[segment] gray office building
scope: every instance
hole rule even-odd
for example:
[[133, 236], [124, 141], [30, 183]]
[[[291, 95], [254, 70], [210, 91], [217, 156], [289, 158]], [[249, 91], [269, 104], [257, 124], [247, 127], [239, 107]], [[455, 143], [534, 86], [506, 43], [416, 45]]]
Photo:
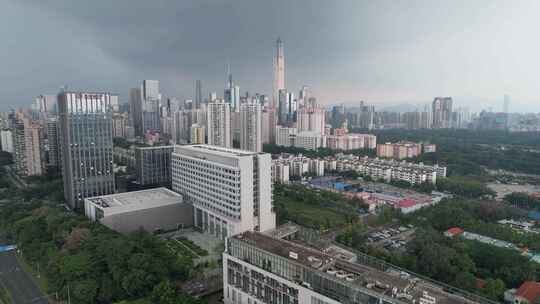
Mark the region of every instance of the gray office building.
[[140, 88], [132, 88], [130, 91], [130, 109], [135, 131], [135, 135], [143, 137], [147, 132], [155, 131], [159, 132], [161, 128], [160, 121], [160, 105], [159, 82], [156, 80], [144, 80]]
[[64, 182], [64, 192], [67, 203], [74, 209], [83, 208], [84, 198], [114, 193], [115, 189], [113, 166], [113, 142], [112, 113], [109, 93], [71, 92], [61, 92], [58, 96], [59, 120], [58, 133], [62, 164], [62, 174]]
[[170, 187], [172, 179], [171, 176], [171, 155], [173, 151], [173, 146], [157, 146], [153, 147], [135, 147], [135, 162], [137, 183], [142, 186], [161, 186]]
[[60, 156], [58, 138], [58, 130], [57, 132], [58, 121], [57, 117], [52, 117], [47, 120], [46, 124], [47, 152], [47, 166], [51, 168], [55, 168], [56, 171], [59, 166], [60, 168]]

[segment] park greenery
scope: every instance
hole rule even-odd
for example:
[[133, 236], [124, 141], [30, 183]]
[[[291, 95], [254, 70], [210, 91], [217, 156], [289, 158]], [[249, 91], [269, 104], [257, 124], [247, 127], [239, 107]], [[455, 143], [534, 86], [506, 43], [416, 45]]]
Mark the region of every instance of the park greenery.
[[294, 147], [289, 147], [281, 146], [273, 144], [264, 144], [263, 149], [264, 152], [272, 154], [279, 154], [284, 153], [298, 155], [296, 154], [301, 154], [307, 157], [314, 158], [323, 158], [341, 153], [351, 154], [359, 156], [364, 156], [375, 157], [375, 149], [359, 149], [347, 151], [335, 150], [328, 148], [320, 148], [316, 150], [310, 150], [302, 148]]
[[295, 184], [289, 185], [275, 184], [273, 197], [279, 224], [285, 223], [291, 221], [310, 228], [324, 230], [331, 228], [337, 228], [356, 221], [358, 208], [362, 208], [362, 202], [359, 200], [346, 198], [341, 194], [328, 191], [308, 188], [302, 185]]
[[67, 211], [60, 203], [62, 194], [61, 179], [48, 179], [44, 178], [28, 178], [29, 189], [17, 189], [13, 187], [1, 190], [9, 194], [0, 210], [0, 238], [17, 244], [24, 260], [40, 273], [46, 280], [45, 293], [57, 293], [61, 298], [66, 299], [69, 293], [72, 303], [114, 303], [119, 301], [146, 298], [150, 299], [150, 303], [199, 303], [189, 297], [176, 291], [176, 286], [167, 297], [167, 301], [156, 298], [160, 288], [168, 288], [170, 282], [181, 282], [192, 276], [193, 262], [191, 257], [178, 255], [169, 249], [164, 241], [144, 231], [140, 231], [126, 235], [120, 234], [98, 223], [92, 223], [83, 216]]
[[[537, 279], [540, 266], [515, 250], [503, 248], [464, 239], [459, 237], [451, 238], [444, 237], [443, 232], [452, 227], [460, 227], [468, 231], [506, 241], [538, 251], [540, 247], [540, 236], [536, 234], [520, 233], [511, 228], [496, 223], [499, 219], [520, 218], [523, 212], [507, 204], [488, 201], [472, 201], [463, 199], [445, 200], [436, 206], [425, 208], [411, 215], [404, 215], [393, 217], [403, 225], [412, 225], [417, 228], [413, 238], [402, 251], [387, 251], [375, 246], [368, 245], [366, 241], [368, 228], [362, 224], [353, 224], [345, 229], [337, 236], [336, 241], [366, 253], [383, 259], [391, 263], [417, 273], [469, 291], [476, 292], [494, 300], [502, 300], [505, 289], [518, 287], [524, 281]], [[478, 279], [485, 283], [481, 289], [477, 288]]]
[[533, 174], [540, 174], [540, 133], [514, 133], [498, 130], [476, 130], [454, 129], [428, 130], [410, 130], [397, 129], [393, 130], [376, 130], [370, 133], [377, 135], [377, 142], [395, 142], [403, 140], [418, 142], [429, 142], [437, 145], [437, 152], [423, 154], [412, 161], [421, 161], [428, 164], [435, 163], [447, 164], [449, 175], [461, 175], [476, 176], [485, 174], [484, 167]]

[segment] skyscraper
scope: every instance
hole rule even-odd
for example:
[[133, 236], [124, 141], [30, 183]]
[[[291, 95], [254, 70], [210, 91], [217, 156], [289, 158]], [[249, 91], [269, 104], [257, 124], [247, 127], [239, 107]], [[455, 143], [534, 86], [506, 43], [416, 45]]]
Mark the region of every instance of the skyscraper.
[[202, 84], [201, 80], [196, 80], [195, 105], [195, 109], [199, 109], [202, 103]]
[[222, 100], [220, 101], [212, 102], [208, 104], [207, 111], [207, 126], [208, 144], [211, 145], [227, 147], [231, 147], [231, 130], [230, 109], [229, 104], [222, 101]]
[[60, 155], [58, 137], [58, 121], [57, 117], [47, 119], [46, 126], [46, 133], [48, 149], [47, 150], [47, 166], [54, 167], [56, 171], [60, 165]]
[[58, 96], [59, 120], [59, 140], [62, 164], [62, 173], [64, 184], [64, 193], [67, 203], [74, 209], [81, 208], [84, 204], [84, 198], [100, 195], [110, 194], [114, 192], [115, 188], [113, 166], [113, 141], [112, 114], [110, 102], [110, 94], [106, 93], [72, 92], [61, 92]]
[[308, 131], [317, 133], [321, 135], [325, 134], [325, 109], [320, 107], [304, 107], [298, 110], [297, 119], [297, 124], [298, 132]]
[[240, 139], [240, 147], [242, 150], [246, 150], [254, 152], [262, 152], [262, 125], [261, 108], [260, 104], [253, 102], [249, 103], [245, 103], [241, 105], [240, 116], [241, 114]]
[[503, 112], [507, 114], [509, 113], [510, 97], [510, 96], [506, 94], [504, 95], [503, 108]]
[[43, 131], [40, 125], [31, 121], [25, 117], [15, 122], [13, 134], [14, 156], [15, 170], [16, 168], [17, 173], [23, 176], [33, 176], [45, 174], [45, 151], [41, 147], [43, 144]]
[[453, 102], [451, 97], [436, 97], [432, 104], [432, 110], [433, 114], [432, 119], [433, 119], [432, 128], [452, 128], [452, 106]]
[[133, 125], [135, 131], [135, 135], [139, 136], [143, 136], [143, 127], [142, 118], [143, 106], [141, 90], [140, 88], [131, 88], [129, 94], [130, 112]]
[[276, 43], [276, 52], [274, 60], [274, 74], [273, 97], [273, 107], [276, 108], [279, 96], [279, 91], [285, 89], [285, 65], [284, 52], [283, 43], [279, 37]]
[[240, 109], [240, 88], [239, 86], [235, 86], [233, 80], [232, 75], [230, 71], [230, 67], [228, 67], [228, 79], [226, 87], [224, 91], [224, 96], [225, 102], [230, 104], [230, 108], [231, 112], [238, 112]]
[[141, 89], [143, 103], [142, 112], [142, 118], [143, 136], [146, 132], [153, 131], [160, 131], [160, 103], [159, 82], [156, 80], [144, 80]]
[[296, 112], [296, 100], [294, 100], [294, 96], [292, 92], [288, 92], [288, 91], [284, 89], [279, 91], [279, 96], [278, 111], [279, 109], [278, 123], [281, 125], [288, 125], [292, 123], [294, 119]]

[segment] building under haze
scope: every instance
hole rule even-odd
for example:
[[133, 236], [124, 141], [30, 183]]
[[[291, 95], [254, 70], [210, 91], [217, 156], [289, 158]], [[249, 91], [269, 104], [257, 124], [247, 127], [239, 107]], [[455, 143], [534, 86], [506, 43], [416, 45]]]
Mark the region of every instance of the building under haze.
[[276, 219], [272, 206], [271, 155], [269, 154], [205, 145], [189, 145], [185, 146], [175, 146], [172, 156], [172, 190], [184, 196], [184, 200], [194, 205], [194, 225], [204, 231], [222, 239], [246, 231], [265, 231], [275, 227]]
[[2, 151], [10, 153], [13, 153], [14, 151], [13, 142], [13, 138], [12, 131], [10, 130], [1, 130], [0, 132], [0, 136]]
[[241, 105], [240, 114], [240, 149], [255, 152], [262, 152], [262, 127], [261, 108], [260, 104], [256, 103], [245, 103]]
[[41, 148], [44, 144], [44, 136], [42, 127], [38, 124], [26, 118], [16, 120], [13, 132], [13, 143], [14, 149], [13, 158], [15, 169], [20, 176], [36, 176], [43, 175], [45, 172], [46, 159], [45, 158], [45, 150]]
[[62, 160], [62, 173], [64, 184], [64, 193], [66, 201], [73, 209], [83, 208], [84, 198], [114, 193], [115, 187], [113, 164], [113, 141], [112, 114], [110, 102], [110, 94], [106, 93], [78, 92], [61, 92], [58, 96], [59, 120], [59, 141]]
[[61, 162], [59, 146], [58, 129], [58, 117], [52, 117], [54, 118], [49, 118], [46, 122], [47, 151], [47, 166], [56, 170], [60, 167]]
[[160, 114], [160, 102], [161, 96], [159, 92], [159, 82], [156, 80], [144, 80], [140, 88], [134, 88], [130, 89], [129, 99], [130, 101], [130, 110], [136, 135], [142, 137], [148, 132], [159, 132], [161, 119]]
[[276, 42], [276, 51], [273, 64], [274, 71], [273, 96], [272, 104], [272, 108], [278, 108], [279, 91], [285, 89], [285, 66], [284, 49], [282, 40], [279, 37]]
[[208, 144], [210, 145], [226, 147], [232, 147], [231, 131], [230, 104], [222, 101], [216, 101], [208, 104], [207, 109], [207, 128]]
[[190, 129], [190, 143], [193, 144], [204, 144], [205, 142], [205, 129], [202, 125], [198, 124], [193, 124]]
[[432, 103], [432, 110], [433, 114], [432, 119], [433, 119], [432, 128], [452, 128], [452, 108], [453, 102], [451, 97], [436, 97]]

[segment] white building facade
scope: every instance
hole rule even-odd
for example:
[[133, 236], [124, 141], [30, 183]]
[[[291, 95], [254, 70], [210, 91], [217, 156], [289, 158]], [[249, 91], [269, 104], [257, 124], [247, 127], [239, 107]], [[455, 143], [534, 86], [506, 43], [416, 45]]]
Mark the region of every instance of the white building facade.
[[245, 103], [241, 105], [240, 112], [240, 149], [255, 152], [262, 152], [262, 129], [261, 108], [260, 104], [256, 103]]
[[4, 130], [0, 131], [0, 138], [2, 149], [2, 151], [10, 153], [14, 153], [13, 138], [12, 131], [10, 130]]
[[228, 103], [222, 102], [213, 102], [208, 104], [207, 113], [207, 125], [208, 144], [211, 145], [226, 147], [232, 147], [231, 128], [230, 107]]
[[253, 152], [207, 145], [188, 145], [186, 146], [176, 146], [172, 155], [172, 174], [173, 178], [172, 187], [173, 191], [182, 194], [186, 200], [194, 206], [194, 225], [204, 231], [222, 239], [246, 231], [265, 231], [275, 227], [276, 218], [272, 208], [271, 169], [271, 154]]

